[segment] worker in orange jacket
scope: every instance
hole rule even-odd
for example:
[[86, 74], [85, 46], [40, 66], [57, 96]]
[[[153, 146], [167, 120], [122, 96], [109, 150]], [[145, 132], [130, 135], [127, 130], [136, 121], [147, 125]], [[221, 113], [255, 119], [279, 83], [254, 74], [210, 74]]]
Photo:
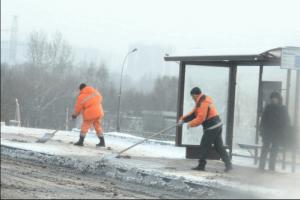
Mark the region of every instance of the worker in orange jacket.
[[190, 94], [191, 94], [192, 98], [196, 103], [195, 107], [190, 113], [186, 115], [181, 117], [178, 123], [181, 124], [189, 122], [187, 126], [188, 129], [198, 126], [202, 124], [204, 132], [201, 140], [199, 154], [199, 162], [198, 166], [192, 168], [192, 170], [198, 170], [205, 171], [206, 158], [210, 150], [213, 143], [214, 143], [214, 147], [217, 152], [220, 156], [226, 167], [225, 172], [232, 170], [232, 164], [224, 146], [223, 147], [222, 135], [221, 137], [222, 131], [222, 123], [217, 112], [215, 107], [214, 107], [212, 99], [208, 96], [204, 95], [198, 87], [196, 87], [191, 90]]
[[89, 86], [85, 86], [87, 85], [83, 83], [79, 86], [80, 91], [74, 111], [71, 118], [75, 119], [81, 112], [83, 109], [82, 117], [83, 115], [83, 123], [81, 128], [80, 137], [79, 141], [73, 145], [82, 146], [83, 146], [84, 139], [86, 136], [86, 134], [91, 126], [94, 125], [96, 132], [97, 135], [100, 141], [96, 146], [103, 147], [105, 147], [104, 135], [103, 134], [101, 126], [101, 117], [105, 115], [104, 114], [101, 104], [102, 101], [102, 97], [100, 93], [96, 90]]

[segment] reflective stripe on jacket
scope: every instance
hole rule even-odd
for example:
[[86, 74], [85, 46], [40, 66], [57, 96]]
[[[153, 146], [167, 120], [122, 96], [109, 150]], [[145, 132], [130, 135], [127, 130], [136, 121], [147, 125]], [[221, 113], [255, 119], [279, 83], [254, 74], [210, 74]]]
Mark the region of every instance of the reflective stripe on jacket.
[[188, 114], [179, 118], [181, 119], [185, 122], [189, 122], [190, 127], [196, 127], [202, 124], [204, 129], [208, 129], [218, 124], [222, 125], [221, 121], [213, 103], [212, 99], [210, 97], [203, 94], [200, 94], [197, 99], [196, 104], [192, 111]]
[[102, 100], [102, 97], [100, 93], [96, 90], [89, 86], [87, 86], [81, 90], [78, 97], [77, 96], [77, 101], [73, 114], [74, 116], [78, 116], [83, 109], [83, 120], [89, 120], [94, 119], [105, 115], [104, 114], [101, 104]]

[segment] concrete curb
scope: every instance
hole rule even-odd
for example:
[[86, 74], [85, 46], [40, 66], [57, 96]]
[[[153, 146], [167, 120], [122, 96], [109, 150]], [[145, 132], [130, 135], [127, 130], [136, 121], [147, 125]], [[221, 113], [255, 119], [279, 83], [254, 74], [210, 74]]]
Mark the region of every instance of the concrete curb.
[[250, 194], [249, 192], [240, 191], [236, 189], [224, 188], [217, 187], [204, 184], [200, 182], [195, 182], [189, 181], [182, 177], [155, 172], [148, 172], [135, 168], [123, 166], [118, 165], [109, 163], [110, 164], [105, 164], [98, 162], [92, 162], [82, 161], [78, 159], [71, 158], [65, 157], [19, 148], [12, 147], [5, 145], [1, 145], [1, 154], [7, 155], [11, 157], [14, 157], [31, 160], [42, 162], [44, 164], [58, 166], [62, 166], [75, 169], [77, 173], [82, 173], [103, 174], [108, 177], [118, 179], [149, 186], [155, 186], [169, 190], [179, 191], [192, 192], [202, 195], [212, 196], [217, 194], [222, 195], [230, 196], [232, 198], [262, 198], [262, 196]]

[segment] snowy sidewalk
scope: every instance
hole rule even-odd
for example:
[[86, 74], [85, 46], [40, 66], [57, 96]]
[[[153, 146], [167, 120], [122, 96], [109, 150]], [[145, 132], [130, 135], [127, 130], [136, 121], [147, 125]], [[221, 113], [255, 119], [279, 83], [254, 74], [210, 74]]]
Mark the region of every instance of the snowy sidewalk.
[[[168, 142], [162, 141], [150, 140], [129, 150], [125, 152], [127, 154], [135, 156], [167, 157], [170, 158], [185, 158], [185, 148], [180, 148], [174, 147], [174, 142]], [[44, 144], [25, 144], [27, 143], [19, 144], [14, 144], [18, 147], [29, 148], [32, 150], [41, 151], [49, 153], [59, 153], [60, 155], [73, 154], [77, 154], [81, 155], [82, 151], [70, 151], [69, 146], [76, 148], [77, 149], [79, 148], [72, 145], [60, 145], [62, 149], [58, 150], [51, 147], [52, 141], [58, 141], [62, 143], [70, 144], [70, 142], [77, 142], [79, 138], [79, 132], [73, 131], [58, 131], [55, 135], [51, 140]], [[106, 147], [111, 147], [114, 151], [118, 152], [133, 144], [138, 142], [145, 138], [136, 137], [129, 134], [115, 133], [104, 133], [105, 137]], [[13, 135], [17, 135], [29, 137], [37, 139], [43, 137], [45, 133], [52, 133], [56, 130], [42, 129], [35, 129], [31, 128], [15, 127], [5, 126], [1, 128], [1, 133], [8, 133]], [[85, 147], [95, 147], [99, 140], [94, 132], [88, 132], [84, 142]], [[83, 153], [86, 155], [86, 149]]]
[[[204, 184], [218, 187], [229, 186], [247, 191], [270, 195], [274, 198], [282, 195], [287, 198], [295, 196], [300, 194], [297, 190], [300, 182], [300, 173], [292, 174], [287, 171], [279, 170], [273, 173], [268, 171], [260, 172], [256, 171], [256, 166], [242, 163], [233, 162], [234, 170], [228, 173], [222, 173], [225, 165], [220, 161], [208, 160], [206, 172], [202, 172], [190, 170], [191, 167], [197, 165], [197, 160], [185, 159], [185, 148], [181, 148], [175, 147], [173, 142], [166, 142], [160, 143], [153, 140], [151, 142], [139, 145], [124, 153], [124, 155], [130, 155], [131, 159], [121, 158], [117, 158], [110, 161], [110, 163], [117, 164], [121, 166], [136, 168], [146, 171], [152, 171], [174, 176], [178, 177], [182, 177], [193, 182], [201, 182]], [[135, 143], [143, 139], [126, 134], [118, 133], [105, 133], [106, 147], [111, 147], [112, 151], [104, 148], [98, 148], [94, 147], [99, 141], [94, 133], [88, 133], [85, 142], [85, 147], [76, 147], [71, 143], [77, 142], [79, 133], [75, 132], [60, 131], [49, 141], [43, 144], [34, 142], [41, 137], [47, 132], [54, 132], [54, 130], [37, 129], [17, 127], [9, 127], [5, 126], [1, 128], [1, 145], [5, 145], [52, 154], [78, 159], [91, 162], [99, 160], [113, 151], [118, 152]]]

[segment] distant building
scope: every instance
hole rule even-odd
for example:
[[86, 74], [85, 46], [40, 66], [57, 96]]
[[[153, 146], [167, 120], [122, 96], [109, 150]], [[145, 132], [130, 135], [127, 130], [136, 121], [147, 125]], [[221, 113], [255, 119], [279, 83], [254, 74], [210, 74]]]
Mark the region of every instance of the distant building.
[[128, 57], [128, 63], [127, 72], [133, 77], [137, 79], [144, 75], [146, 73], [150, 73], [150, 72], [154, 75], [177, 75], [178, 71], [178, 64], [176, 63], [164, 62], [163, 58], [167, 52], [167, 54], [172, 54], [175, 52], [175, 48], [171, 46], [163, 46], [156, 44], [151, 45], [147, 45], [141, 43], [137, 43], [129, 45], [129, 51], [135, 48], [139, 49]]

